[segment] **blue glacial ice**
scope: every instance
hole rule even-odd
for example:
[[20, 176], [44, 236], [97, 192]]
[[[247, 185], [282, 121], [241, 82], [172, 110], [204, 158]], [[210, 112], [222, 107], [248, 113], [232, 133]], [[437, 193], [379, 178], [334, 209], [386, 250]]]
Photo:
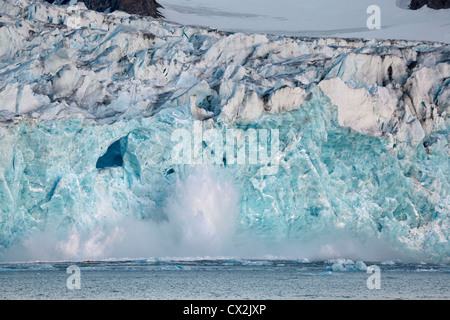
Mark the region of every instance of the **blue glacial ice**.
[[[0, 216], [0, 259], [96, 259], [116, 257], [197, 256], [279, 254], [312, 260], [347, 256], [355, 260], [417, 259], [448, 262], [450, 229], [449, 158], [450, 45], [428, 42], [318, 38], [294, 38], [256, 34], [226, 33], [211, 29], [174, 24], [118, 12], [107, 15], [87, 10], [83, 4], [56, 7], [37, 0], [4, 0], [0, 5]], [[223, 137], [232, 129], [245, 133], [278, 130], [279, 144], [276, 170], [268, 174], [273, 163], [230, 164], [226, 159], [210, 165], [198, 157], [188, 164], [173, 161], [173, 151], [179, 142], [173, 132], [194, 132], [197, 127], [204, 133], [212, 128]]]

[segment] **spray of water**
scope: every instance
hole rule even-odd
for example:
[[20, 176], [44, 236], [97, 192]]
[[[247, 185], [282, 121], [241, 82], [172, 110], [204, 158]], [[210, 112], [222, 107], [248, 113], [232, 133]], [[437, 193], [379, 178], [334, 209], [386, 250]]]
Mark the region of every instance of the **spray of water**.
[[169, 220], [170, 228], [180, 246], [181, 254], [190, 255], [203, 255], [224, 254], [230, 248], [235, 231], [240, 201], [239, 193], [233, 183], [222, 174], [206, 166], [196, 166], [194, 170], [184, 179], [178, 182], [172, 195], [167, 199], [164, 210]]
[[162, 256], [177, 256], [181, 257], [231, 254], [230, 249], [235, 230], [240, 200], [238, 191], [233, 182], [217, 169], [202, 165], [196, 166], [176, 183], [167, 198], [162, 209], [167, 219], [159, 222], [140, 219], [115, 211], [106, 197], [101, 202], [95, 215], [84, 214], [77, 223], [63, 233], [49, 221], [44, 231], [37, 231], [10, 247], [4, 255], [2, 261], [26, 261], [87, 260], [136, 258]]

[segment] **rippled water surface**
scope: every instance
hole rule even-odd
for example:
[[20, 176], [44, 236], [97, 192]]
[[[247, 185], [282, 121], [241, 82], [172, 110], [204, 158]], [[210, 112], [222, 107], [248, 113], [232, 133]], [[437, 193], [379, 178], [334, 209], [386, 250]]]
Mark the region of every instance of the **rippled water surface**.
[[[333, 271], [331, 262], [321, 262], [307, 263], [296, 261], [272, 260], [147, 260], [99, 262], [0, 264], [0, 299], [197, 299], [430, 299], [449, 299], [450, 268], [446, 265], [418, 264], [377, 264], [380, 268], [380, 289], [369, 289], [367, 285], [368, 278], [373, 275], [364, 271], [356, 270], [354, 265], [344, 263], [343, 271]], [[66, 271], [70, 265], [78, 265], [80, 272], [80, 289], [68, 290], [67, 279], [72, 276]]]

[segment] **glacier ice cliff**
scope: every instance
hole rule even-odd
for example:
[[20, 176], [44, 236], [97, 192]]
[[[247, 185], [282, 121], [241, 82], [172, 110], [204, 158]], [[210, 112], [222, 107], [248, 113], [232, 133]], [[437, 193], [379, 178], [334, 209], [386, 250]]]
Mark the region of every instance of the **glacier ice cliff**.
[[[27, 0], [5, 0], [0, 3], [0, 246], [4, 255], [21, 243], [37, 253], [40, 247], [51, 246], [53, 256], [32, 256], [41, 259], [104, 258], [117, 253], [111, 249], [129, 236], [127, 226], [136, 241], [146, 241], [147, 254], [159, 255], [184, 254], [166, 249], [167, 242], [183, 251], [183, 244], [191, 243], [191, 254], [223, 254], [223, 247], [250, 242], [263, 246], [289, 246], [301, 257], [300, 246], [324, 238], [322, 248], [342, 242], [332, 250], [336, 254], [352, 253], [348, 238], [367, 247], [380, 243], [405, 256], [442, 262], [450, 261], [449, 230], [450, 202], [449, 171], [450, 45], [432, 42], [286, 37], [257, 34], [226, 33], [211, 29], [179, 25], [117, 11], [107, 14], [87, 10], [83, 3], [72, 6], [54, 6], [44, 2]], [[192, 165], [173, 163], [172, 152], [177, 142], [171, 137], [175, 129], [192, 130], [199, 122], [204, 130], [213, 128], [220, 132], [233, 128], [247, 132], [253, 129], [278, 129], [280, 141], [276, 174], [264, 174], [264, 165], [251, 163], [237, 164]], [[133, 255], [131, 244], [122, 254]], [[197, 252], [192, 247], [202, 247], [206, 250]]]

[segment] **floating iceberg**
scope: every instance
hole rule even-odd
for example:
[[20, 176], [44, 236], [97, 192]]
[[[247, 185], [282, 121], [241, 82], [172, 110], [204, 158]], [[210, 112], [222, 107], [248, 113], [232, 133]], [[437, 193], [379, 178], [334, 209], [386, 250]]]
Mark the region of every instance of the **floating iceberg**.
[[[367, 247], [380, 243], [409, 257], [447, 262], [450, 254], [449, 138], [450, 46], [439, 43], [408, 41], [302, 38], [222, 32], [205, 28], [179, 25], [119, 12], [104, 14], [88, 10], [82, 3], [72, 6], [54, 6], [40, 1], [22, 0], [3, 0], [0, 5], [0, 243], [5, 259], [12, 257], [11, 250], [21, 243], [34, 252], [34, 258], [102, 258], [120, 254], [153, 256], [182, 255], [185, 249], [192, 255], [221, 255], [225, 249], [248, 242], [281, 248], [288, 245], [299, 257], [318, 258], [301, 252], [300, 246], [326, 237], [338, 245], [333, 250], [341, 255], [352, 251], [345, 239], [349, 237]], [[232, 129], [244, 133], [235, 139], [245, 142], [247, 132], [278, 130], [277, 170], [269, 174], [267, 163], [255, 162], [206, 164], [197, 158], [190, 164], [174, 163], [171, 154], [179, 141], [173, 139], [174, 130], [194, 132], [199, 123], [203, 135], [213, 131], [223, 138]], [[127, 239], [134, 243], [120, 251], [111, 250]], [[213, 140], [200, 140], [200, 146], [212, 151]]]

